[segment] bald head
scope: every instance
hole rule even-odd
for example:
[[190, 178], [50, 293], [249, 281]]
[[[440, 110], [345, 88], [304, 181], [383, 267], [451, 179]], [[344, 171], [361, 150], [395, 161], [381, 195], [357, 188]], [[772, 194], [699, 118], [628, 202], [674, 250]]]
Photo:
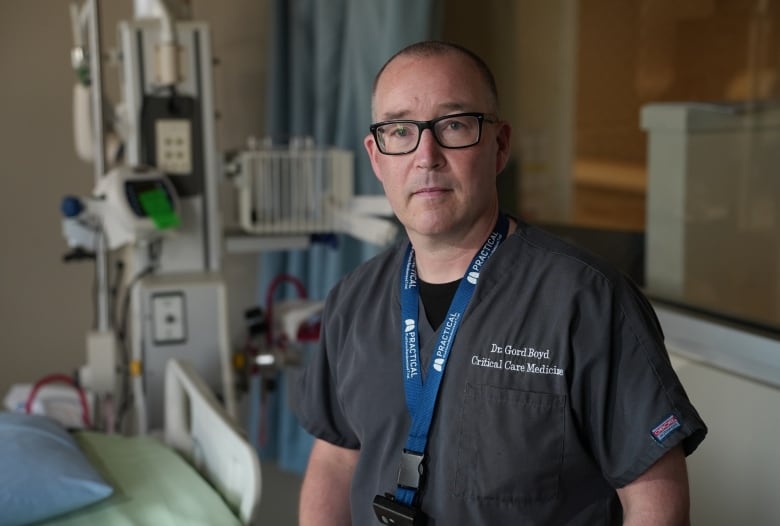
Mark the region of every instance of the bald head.
[[377, 108], [375, 99], [377, 88], [383, 74], [390, 64], [400, 58], [431, 58], [447, 56], [458, 56], [464, 58], [475, 67], [486, 89], [492, 107], [490, 111], [497, 114], [499, 109], [498, 94], [495, 80], [491, 71], [487, 65], [480, 57], [470, 50], [457, 44], [439, 41], [422, 41], [408, 46], [400, 50], [387, 61], [379, 71], [374, 80], [372, 92], [372, 107]]

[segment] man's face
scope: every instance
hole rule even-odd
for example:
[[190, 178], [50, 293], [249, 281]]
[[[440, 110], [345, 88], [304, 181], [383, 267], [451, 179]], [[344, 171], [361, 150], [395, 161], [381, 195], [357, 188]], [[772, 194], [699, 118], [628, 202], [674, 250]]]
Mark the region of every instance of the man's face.
[[[495, 176], [504, 168], [508, 157], [510, 130], [509, 124], [484, 122], [480, 143], [464, 149], [445, 149], [437, 143], [430, 130], [423, 131], [418, 148], [413, 152], [402, 155], [384, 155], [379, 151], [371, 134], [364, 141], [376, 175], [382, 183], [393, 210], [409, 233], [443, 239], [465, 236], [477, 221], [493, 221], [498, 207]], [[374, 96], [374, 121], [406, 119], [425, 121], [446, 115], [464, 112], [482, 112], [495, 117], [495, 110], [487, 87], [474, 64], [466, 57], [454, 53], [441, 56], [421, 57], [398, 57], [386, 67], [377, 84]]]

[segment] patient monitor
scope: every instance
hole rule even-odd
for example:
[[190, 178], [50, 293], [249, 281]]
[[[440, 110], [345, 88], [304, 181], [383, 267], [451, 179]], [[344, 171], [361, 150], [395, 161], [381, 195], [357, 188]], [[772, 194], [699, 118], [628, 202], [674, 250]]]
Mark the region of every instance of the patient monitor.
[[111, 169], [98, 183], [90, 197], [67, 196], [62, 200], [61, 210], [65, 217], [63, 231], [70, 247], [95, 251], [95, 235], [82, 234], [81, 229], [91, 233], [96, 229], [101, 230], [111, 250], [133, 243], [148, 242], [170, 236], [180, 224], [178, 195], [168, 177], [156, 170], [148, 167], [131, 167], [123, 165]]

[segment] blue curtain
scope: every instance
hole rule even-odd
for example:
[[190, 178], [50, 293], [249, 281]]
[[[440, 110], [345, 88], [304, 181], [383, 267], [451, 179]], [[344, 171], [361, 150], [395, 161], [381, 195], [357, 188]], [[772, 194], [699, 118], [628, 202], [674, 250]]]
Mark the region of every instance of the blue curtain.
[[[271, 8], [271, 48], [266, 130], [271, 137], [282, 140], [303, 136], [313, 137], [317, 146], [335, 146], [352, 150], [355, 154], [355, 193], [360, 194], [382, 194], [382, 188], [374, 176], [362, 144], [371, 121], [370, 102], [374, 75], [391, 55], [409, 43], [439, 36], [441, 0], [273, 0]], [[304, 471], [313, 439], [301, 429], [289, 409], [298, 371], [287, 370], [279, 374], [274, 391], [269, 392], [258, 378], [252, 379], [249, 433], [264, 459], [275, 458], [282, 469], [300, 472]], [[267, 287], [273, 278], [283, 273], [294, 275], [303, 281], [311, 298], [322, 299], [341, 276], [375, 254], [379, 249], [345, 236], [337, 236], [338, 248], [317, 244], [306, 250], [263, 255], [260, 259], [260, 303], [264, 304]], [[287, 295], [296, 297], [292, 289]], [[277, 299], [287, 296], [280, 292]]]

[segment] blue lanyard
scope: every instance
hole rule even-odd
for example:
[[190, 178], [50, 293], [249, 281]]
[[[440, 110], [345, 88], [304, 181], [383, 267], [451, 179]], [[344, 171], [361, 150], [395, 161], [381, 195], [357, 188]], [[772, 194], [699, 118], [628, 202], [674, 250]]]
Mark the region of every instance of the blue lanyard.
[[458, 287], [445, 319], [438, 331], [438, 338], [424, 383], [422, 379], [419, 350], [419, 299], [418, 280], [413, 248], [410, 243], [407, 248], [404, 263], [401, 269], [401, 337], [403, 352], [403, 366], [406, 401], [412, 422], [401, 462], [396, 499], [407, 505], [412, 505], [418, 489], [423, 457], [440, 385], [454, 339], [466, 309], [475, 289], [482, 267], [506, 237], [509, 223], [504, 215], [500, 214], [494, 230], [474, 257]]

